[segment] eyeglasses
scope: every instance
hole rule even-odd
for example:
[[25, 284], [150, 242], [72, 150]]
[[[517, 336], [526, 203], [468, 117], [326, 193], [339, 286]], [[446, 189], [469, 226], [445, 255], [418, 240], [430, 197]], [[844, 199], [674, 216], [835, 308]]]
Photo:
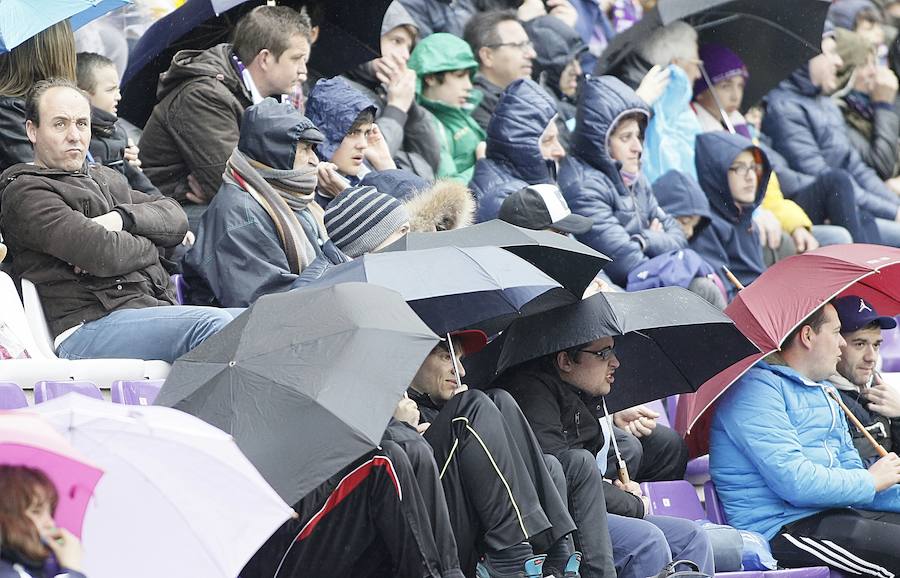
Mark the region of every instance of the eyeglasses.
[[506, 46], [517, 49], [523, 52], [526, 52], [530, 50], [533, 50], [534, 46], [530, 39], [525, 41], [517, 42], [512, 42], [489, 44], [485, 45], [485, 47], [493, 49], [502, 47]]
[[615, 354], [615, 346], [609, 346], [598, 351], [588, 350], [578, 350], [581, 352], [588, 353], [594, 355], [603, 361], [607, 360]]
[[728, 171], [734, 173], [741, 178], [746, 177], [752, 170], [756, 175], [763, 169], [761, 164], [754, 163], [752, 164], [739, 164], [728, 167]]

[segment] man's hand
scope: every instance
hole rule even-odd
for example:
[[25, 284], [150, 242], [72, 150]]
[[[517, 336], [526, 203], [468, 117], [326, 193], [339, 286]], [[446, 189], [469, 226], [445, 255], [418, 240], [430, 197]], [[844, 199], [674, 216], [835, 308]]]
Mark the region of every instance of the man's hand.
[[337, 166], [331, 163], [324, 162], [317, 165], [318, 186], [319, 192], [328, 197], [334, 198], [350, 185], [349, 181], [337, 172]]
[[123, 231], [123, 222], [121, 214], [116, 211], [111, 211], [107, 213], [93, 218], [91, 220], [102, 226], [108, 231], [112, 232]]
[[651, 221], [649, 226], [649, 230], [656, 232], [663, 232], [664, 230], [663, 226], [659, 219], [655, 218]]
[[195, 242], [195, 236], [193, 232], [189, 230], [185, 235], [181, 243], [184, 246], [189, 248], [193, 246]]
[[368, 146], [365, 152], [365, 158], [377, 172], [397, 168], [386, 142], [376, 123], [372, 129], [368, 137]]
[[620, 480], [616, 479], [612, 483], [616, 487], [634, 495], [640, 497], [643, 495], [639, 484], [635, 482], [630, 480], [627, 484], [623, 484]]
[[791, 235], [794, 241], [798, 254], [817, 249], [819, 247], [819, 243], [809, 230], [804, 227], [797, 227]]
[[393, 415], [399, 421], [404, 422], [415, 428], [419, 427], [420, 413], [417, 404], [404, 393], [404, 395], [398, 403]]
[[583, 295], [583, 299], [585, 299], [600, 292], [614, 292], [614, 289], [607, 283], [602, 279], [596, 277], [586, 289]]
[[64, 528], [55, 528], [48, 533], [41, 535], [43, 541], [53, 553], [60, 565], [65, 569], [80, 572], [83, 570], [82, 565], [82, 547], [80, 541], [74, 535]]
[[635, 92], [647, 105], [652, 106], [664, 93], [667, 88], [670, 81], [670, 70], [655, 64], [648, 72], [642, 80]]
[[376, 78], [385, 86], [387, 92], [386, 99], [388, 104], [405, 112], [409, 110], [415, 98], [416, 73], [397, 57], [381, 58], [374, 61], [374, 70]]
[[[900, 195], [900, 176], [884, 181], [886, 186], [895, 194]], [[897, 214], [900, 215], [900, 213]]]
[[567, 0], [546, 0], [546, 7], [549, 14], [559, 19], [574, 29], [578, 20], [578, 15], [577, 11], [571, 3]]
[[782, 241], [782, 229], [780, 223], [772, 212], [766, 209], [758, 208], [753, 215], [753, 220], [756, 225], [759, 232], [760, 243], [762, 247], [767, 247], [773, 250], [777, 250], [780, 246]]
[[199, 182], [191, 173], [187, 175], [188, 190], [186, 193], [186, 198], [191, 202], [197, 204], [208, 204], [212, 197], [213, 196], [203, 190]]
[[891, 419], [900, 418], [900, 393], [892, 386], [884, 382], [878, 374], [876, 374], [873, 386], [862, 390], [862, 394], [869, 403], [868, 409]]
[[900, 482], [900, 459], [895, 452], [891, 452], [880, 459], [867, 469], [872, 477], [875, 485], [876, 493], [885, 490]]
[[649, 435], [656, 426], [656, 419], [660, 417], [660, 414], [642, 405], [616, 412], [613, 416], [614, 424], [624, 430], [639, 438]]
[[872, 101], [889, 104], [893, 107], [898, 90], [898, 79], [891, 69], [884, 67], [879, 67], [876, 72], [875, 83], [871, 96]]
[[127, 142], [128, 144], [124, 151], [124, 160], [133, 166], [137, 168], [141, 168], [141, 162], [138, 156], [140, 150], [137, 145], [134, 144], [133, 140], [129, 138]]

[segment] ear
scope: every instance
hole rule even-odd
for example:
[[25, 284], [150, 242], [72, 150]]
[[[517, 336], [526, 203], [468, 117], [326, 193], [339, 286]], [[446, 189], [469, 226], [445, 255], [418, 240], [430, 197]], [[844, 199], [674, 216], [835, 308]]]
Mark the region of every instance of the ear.
[[317, 24], [317, 26], [313, 26], [310, 33], [310, 37], [309, 41], [311, 46], [317, 42], [320, 32], [320, 28]]
[[812, 327], [809, 325], [804, 325], [801, 329], [799, 335], [801, 344], [808, 350], [811, 346], [811, 342], [812, 336], [814, 332]]
[[492, 67], [493, 61], [493, 50], [487, 47], [481, 47], [478, 52], [478, 60], [483, 68], [488, 68]]
[[269, 66], [274, 63], [274, 57], [269, 49], [264, 48], [257, 54], [254, 60], [263, 71], [268, 70]]
[[569, 356], [567, 352], [561, 351], [556, 354], [556, 360], [557, 368], [561, 371], [567, 373], [571, 372], [573, 363]]
[[26, 131], [28, 138], [32, 144], [36, 144], [36, 132], [37, 128], [35, 124], [31, 120], [27, 120], [25, 125]]

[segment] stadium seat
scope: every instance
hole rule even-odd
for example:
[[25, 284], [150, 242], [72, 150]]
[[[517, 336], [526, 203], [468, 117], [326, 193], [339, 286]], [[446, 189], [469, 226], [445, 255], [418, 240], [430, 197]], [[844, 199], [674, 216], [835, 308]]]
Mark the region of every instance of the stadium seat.
[[709, 470], [709, 455], [704, 455], [689, 461], [687, 467], [685, 475], [685, 479], [695, 485], [701, 485], [710, 479]]
[[69, 393], [76, 393], [97, 399], [102, 400], [104, 399], [100, 390], [94, 382], [84, 381], [42, 381], [34, 384], [34, 395], [35, 403], [39, 403], [65, 395]]
[[27, 407], [28, 405], [27, 399], [25, 394], [18, 384], [9, 382], [0, 382], [0, 409], [5, 410], [12, 410]]
[[881, 372], [896, 372], [900, 371], [900, 330], [896, 329], [882, 331], [883, 342], [880, 348], [880, 354], [882, 362]]
[[165, 380], [146, 380], [126, 381], [120, 380], [115, 382], [111, 386], [111, 398], [114, 403], [129, 405], [152, 405]]
[[22, 297], [25, 313], [31, 333], [42, 356], [46, 358], [55, 358], [56, 356], [53, 344], [53, 337], [50, 333], [37, 290], [34, 284], [26, 279], [21, 279]]
[[706, 512], [706, 517], [712, 522], [719, 524], [727, 524], [724, 512], [712, 481], [711, 479], [704, 484], [704, 497]]
[[695, 490], [691, 484], [683, 479], [674, 481], [646, 482], [641, 484], [642, 493], [650, 499], [650, 514], [669, 516], [694, 520], [701, 520], [707, 518]]
[[657, 423], [663, 425], [667, 427], [671, 427], [669, 418], [667, 414], [666, 409], [662, 400], [655, 400], [646, 404], [645, 406], [661, 415], [657, 419]]
[[170, 276], [170, 280], [175, 289], [176, 296], [176, 300], [179, 305], [185, 304], [185, 300], [184, 295], [185, 285], [183, 275], [179, 274], [174, 274]]

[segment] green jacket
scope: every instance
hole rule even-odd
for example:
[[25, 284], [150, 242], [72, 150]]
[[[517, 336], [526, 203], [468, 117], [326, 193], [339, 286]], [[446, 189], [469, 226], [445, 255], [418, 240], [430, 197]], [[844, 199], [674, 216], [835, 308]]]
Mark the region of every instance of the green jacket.
[[466, 69], [474, 76], [478, 66], [470, 47], [465, 41], [453, 35], [445, 33], [436, 33], [427, 37], [416, 46], [408, 63], [409, 67], [417, 72], [417, 101], [432, 114], [439, 125], [435, 127], [441, 143], [441, 159], [436, 176], [453, 178], [466, 183], [471, 179], [475, 164], [475, 152], [478, 144], [485, 139], [486, 134], [471, 116], [483, 96], [478, 90], [473, 89], [468, 104], [463, 107], [455, 107], [425, 98], [422, 94], [423, 80], [426, 75], [440, 72]]

